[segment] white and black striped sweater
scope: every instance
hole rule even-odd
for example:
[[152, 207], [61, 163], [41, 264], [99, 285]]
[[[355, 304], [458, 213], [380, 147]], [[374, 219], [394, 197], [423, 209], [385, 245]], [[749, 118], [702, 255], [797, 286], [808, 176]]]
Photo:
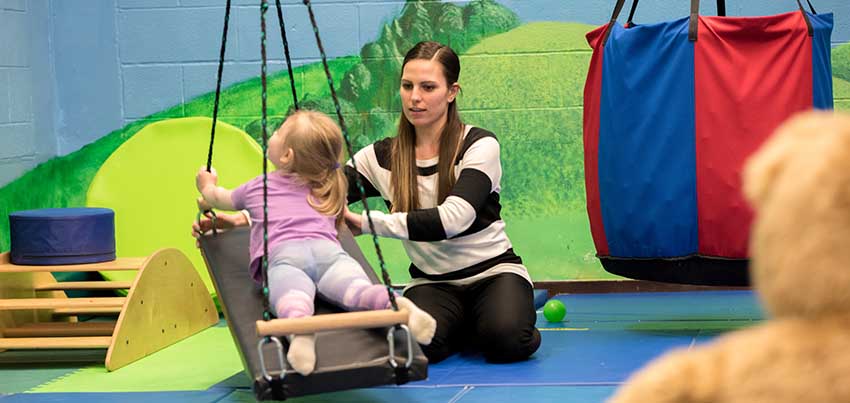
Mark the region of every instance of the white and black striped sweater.
[[[401, 239], [411, 261], [410, 272], [413, 281], [408, 286], [437, 281], [466, 284], [500, 273], [514, 273], [530, 281], [530, 277], [519, 256], [515, 255], [504, 229], [505, 225], [500, 216], [501, 207], [499, 201], [501, 169], [499, 144], [494, 134], [483, 129], [466, 125], [463, 143], [455, 163], [456, 183], [444, 202], [437, 206], [437, 159], [417, 160], [420, 209], [411, 212], [387, 214], [371, 211], [376, 233], [380, 236]], [[345, 169], [349, 182], [349, 203], [360, 200], [355, 180], [356, 175], [360, 176], [368, 197], [381, 196], [389, 206], [391, 197], [390, 178], [391, 138], [386, 138], [364, 148], [355, 154], [357, 172], [349, 161]], [[370, 233], [364, 211], [363, 232]]]

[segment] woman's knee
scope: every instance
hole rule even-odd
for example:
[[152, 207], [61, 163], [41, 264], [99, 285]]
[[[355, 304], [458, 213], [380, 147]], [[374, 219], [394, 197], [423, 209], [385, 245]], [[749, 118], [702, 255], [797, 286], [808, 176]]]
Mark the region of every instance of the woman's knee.
[[428, 345], [421, 345], [421, 348], [426, 357], [428, 358], [429, 364], [434, 364], [443, 361], [451, 355], [456, 352], [448, 343], [439, 342], [439, 341], [435, 339]]
[[489, 362], [512, 362], [524, 360], [526, 359], [537, 350], [540, 344], [540, 335], [538, 330], [534, 326], [526, 327], [515, 324], [506, 324], [484, 324], [479, 327], [477, 334], [478, 340], [477, 344], [481, 346], [481, 352]]

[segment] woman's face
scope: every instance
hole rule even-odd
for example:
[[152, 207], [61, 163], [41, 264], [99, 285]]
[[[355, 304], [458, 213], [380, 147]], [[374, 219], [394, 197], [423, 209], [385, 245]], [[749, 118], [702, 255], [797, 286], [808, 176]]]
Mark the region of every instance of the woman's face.
[[404, 115], [417, 129], [426, 128], [445, 123], [449, 103], [455, 100], [459, 86], [455, 83], [447, 83], [440, 63], [433, 60], [415, 59], [410, 61], [404, 66], [401, 80], [400, 93]]

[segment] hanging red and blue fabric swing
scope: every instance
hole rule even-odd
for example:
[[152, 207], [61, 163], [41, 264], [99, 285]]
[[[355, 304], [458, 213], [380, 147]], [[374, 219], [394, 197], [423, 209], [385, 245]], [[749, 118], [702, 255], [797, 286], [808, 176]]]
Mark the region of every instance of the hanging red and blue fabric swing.
[[656, 24], [636, 25], [631, 22], [638, 0], [634, 1], [628, 23], [620, 26], [616, 20], [626, 0], [618, 0], [609, 23], [586, 34], [593, 51], [584, 94], [584, 141], [587, 208], [597, 255], [608, 272], [636, 279], [704, 285], [747, 285], [748, 242], [752, 211], [742, 196], [740, 173], [745, 161], [771, 134], [776, 127], [794, 113], [814, 108], [829, 109], [833, 107], [830, 40], [833, 24], [832, 14], [817, 14], [809, 2], [809, 11], [797, 0], [797, 11], [765, 17], [726, 17], [724, 0], [718, 0], [718, 16], [699, 16], [699, 0], [692, 0], [690, 16]]

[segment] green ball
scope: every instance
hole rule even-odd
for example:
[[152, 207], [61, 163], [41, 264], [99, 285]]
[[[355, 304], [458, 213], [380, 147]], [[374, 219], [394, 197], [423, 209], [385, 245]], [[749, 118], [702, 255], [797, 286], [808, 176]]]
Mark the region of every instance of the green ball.
[[552, 322], [562, 322], [566, 314], [566, 309], [564, 304], [560, 300], [554, 299], [550, 299], [544, 306], [543, 312], [545, 317], [547, 321]]

